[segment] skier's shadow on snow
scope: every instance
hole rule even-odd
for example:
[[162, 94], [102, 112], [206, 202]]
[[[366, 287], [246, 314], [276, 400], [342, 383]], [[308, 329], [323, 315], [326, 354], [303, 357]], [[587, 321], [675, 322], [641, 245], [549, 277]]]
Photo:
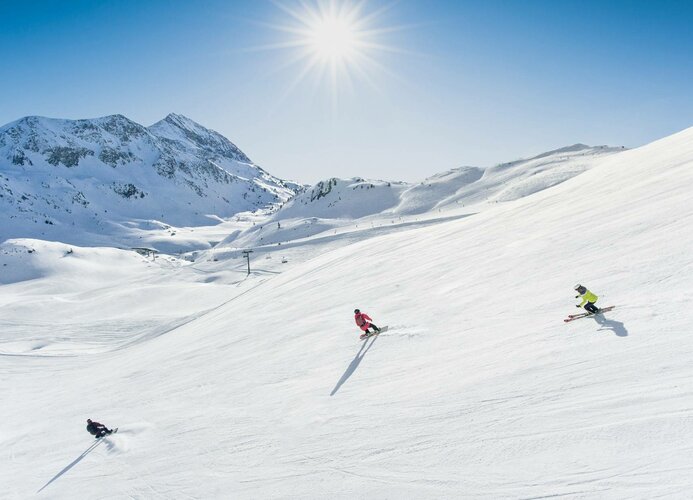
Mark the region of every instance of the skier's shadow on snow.
[[62, 476], [72, 468], [90, 453], [104, 441], [103, 439], [99, 439], [99, 440], [90, 446], [79, 456], [71, 463], [63, 469], [47, 483], [43, 487], [36, 492], [39, 493], [52, 483]]
[[[368, 339], [365, 340], [356, 356], [351, 362], [342, 376], [332, 391], [330, 396], [334, 396], [341, 387], [348, 379], [358, 367], [361, 361], [365, 356], [368, 351], [374, 343], [378, 337], [374, 336], [370, 343], [368, 343]], [[368, 345], [366, 348], [366, 343]]]
[[607, 319], [601, 315], [594, 315], [594, 320], [601, 326], [600, 330], [604, 329], [611, 330], [619, 337], [624, 337], [628, 336], [628, 332], [623, 323], [616, 321]]

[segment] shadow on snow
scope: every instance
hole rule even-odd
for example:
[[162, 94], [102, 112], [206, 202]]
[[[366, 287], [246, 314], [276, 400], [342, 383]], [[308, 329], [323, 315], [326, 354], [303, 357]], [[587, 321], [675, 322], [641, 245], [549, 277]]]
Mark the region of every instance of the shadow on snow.
[[90, 453], [105, 440], [102, 438], [97, 440], [94, 444], [90, 445], [85, 451], [72, 462], [63, 469], [41, 488], [36, 492], [39, 493], [52, 483], [62, 476], [72, 468]]
[[600, 330], [609, 330], [613, 331], [616, 335], [620, 337], [624, 337], [628, 336], [628, 332], [623, 323], [621, 322], [606, 319], [603, 315], [596, 315], [592, 318], [600, 325]]
[[[369, 343], [367, 338], [363, 343], [360, 349], [353, 360], [351, 362], [342, 376], [332, 391], [330, 396], [334, 396], [344, 383], [345, 383], [358, 367], [361, 361], [365, 356], [368, 351], [374, 343], [378, 337], [376, 334]], [[368, 345], [366, 348], [366, 343]]]

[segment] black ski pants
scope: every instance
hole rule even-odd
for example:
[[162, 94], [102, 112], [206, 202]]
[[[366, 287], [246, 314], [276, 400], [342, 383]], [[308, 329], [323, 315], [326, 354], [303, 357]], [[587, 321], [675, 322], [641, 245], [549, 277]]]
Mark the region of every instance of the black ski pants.
[[98, 429], [96, 435], [95, 433], [95, 438], [97, 439], [105, 436], [106, 435], [110, 435], [113, 431], [104, 427], [105, 428], [99, 429]]
[[595, 314], [599, 312], [599, 308], [593, 303], [591, 302], [587, 302], [584, 307], [585, 311], [586, 309], [587, 311]]

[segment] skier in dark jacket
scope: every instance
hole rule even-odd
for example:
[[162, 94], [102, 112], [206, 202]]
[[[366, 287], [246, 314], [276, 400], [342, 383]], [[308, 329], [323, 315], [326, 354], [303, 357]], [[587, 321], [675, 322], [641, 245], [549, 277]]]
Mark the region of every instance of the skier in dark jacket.
[[91, 419], [87, 419], [87, 424], [86, 428], [89, 433], [95, 436], [96, 439], [109, 435], [114, 431], [108, 428], [104, 425], [98, 422], [92, 421]]

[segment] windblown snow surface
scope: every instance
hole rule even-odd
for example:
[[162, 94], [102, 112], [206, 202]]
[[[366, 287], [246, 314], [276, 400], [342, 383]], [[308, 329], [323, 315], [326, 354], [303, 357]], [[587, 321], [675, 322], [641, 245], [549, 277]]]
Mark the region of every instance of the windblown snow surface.
[[[32, 240], [5, 241], [1, 250], [0, 343], [0, 435], [2, 496], [52, 498], [548, 498], [688, 498], [693, 490], [693, 307], [693, 203], [693, 128], [641, 148], [605, 157], [590, 170], [551, 188], [467, 217], [387, 233], [360, 231], [361, 240], [321, 254], [320, 239], [297, 243], [288, 262], [281, 263], [283, 248], [253, 257], [254, 272], [245, 279], [240, 258], [191, 264], [166, 256], [153, 259], [118, 250], [81, 248]], [[561, 319], [575, 310], [572, 286], [580, 281], [600, 296], [599, 305], [617, 305], [611, 313], [566, 324]], [[377, 324], [391, 327], [385, 334], [359, 343], [351, 313], [356, 306], [369, 313]], [[87, 416], [121, 429], [96, 446], [84, 429]]]

